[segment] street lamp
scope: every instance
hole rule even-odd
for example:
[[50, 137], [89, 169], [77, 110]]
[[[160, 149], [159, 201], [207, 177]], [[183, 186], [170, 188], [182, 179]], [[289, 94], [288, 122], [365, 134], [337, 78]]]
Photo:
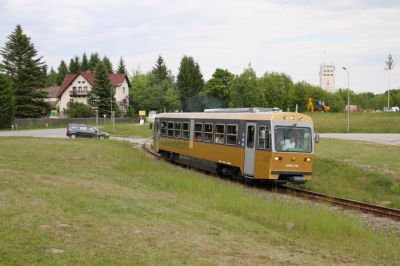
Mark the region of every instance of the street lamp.
[[348, 91], [347, 98], [347, 131], [350, 131], [350, 114], [349, 116], [350, 110], [350, 98], [349, 81], [349, 73], [346, 67], [342, 67], [342, 69], [346, 71], [348, 79], [348, 88], [347, 93]]

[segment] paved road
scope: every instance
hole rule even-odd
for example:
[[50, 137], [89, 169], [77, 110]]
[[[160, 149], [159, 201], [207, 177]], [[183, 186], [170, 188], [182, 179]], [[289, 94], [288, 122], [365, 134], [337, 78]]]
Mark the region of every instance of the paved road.
[[353, 133], [349, 134], [345, 133], [321, 133], [320, 136], [322, 138], [334, 138], [341, 139], [356, 140], [372, 142], [380, 143], [390, 145], [400, 145], [400, 134], [375, 134]]
[[[365, 141], [381, 143], [391, 145], [400, 145], [400, 134], [361, 134], [321, 133], [321, 138], [333, 138], [344, 139]], [[48, 129], [28, 130], [6, 131], [0, 131], [0, 136], [27, 136], [34, 137], [57, 138], [66, 138], [66, 131], [64, 127], [59, 129]], [[115, 137], [111, 137], [111, 139], [129, 141], [129, 142], [142, 144], [146, 139], [127, 138]]]
[[67, 138], [66, 133], [66, 128], [59, 128], [57, 129], [46, 129], [28, 130], [24, 130], [4, 131], [0, 131], [0, 136], [23, 136], [34, 137], [55, 138]]
[[[3, 136], [16, 136], [33, 137], [54, 138], [67, 138], [66, 133], [66, 129], [64, 128], [61, 128], [57, 129], [46, 129], [28, 130], [6, 131], [0, 131], [0, 137]], [[115, 137], [113, 136], [109, 138], [112, 139], [122, 141], [128, 141], [132, 143], [139, 144], [143, 144], [147, 139], [132, 138], [126, 137]]]

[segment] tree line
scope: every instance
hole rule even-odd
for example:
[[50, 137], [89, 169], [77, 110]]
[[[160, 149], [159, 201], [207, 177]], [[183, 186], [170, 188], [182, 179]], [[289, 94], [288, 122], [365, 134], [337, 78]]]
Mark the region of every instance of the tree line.
[[[217, 68], [210, 79], [205, 81], [202, 74], [199, 63], [189, 56], [183, 56], [180, 63], [176, 77], [172, 74], [161, 54], [157, 59], [152, 70], [148, 72], [134, 71], [131, 77], [130, 100], [127, 115], [131, 115], [139, 110], [174, 111], [202, 111], [206, 108], [251, 107], [277, 107], [285, 111], [294, 111], [297, 105], [299, 113], [307, 110], [307, 102], [310, 97], [315, 101], [323, 100], [330, 105], [332, 111], [343, 111], [347, 100], [347, 89], [339, 89], [334, 94], [303, 81], [294, 83], [290, 76], [284, 73], [266, 72], [259, 77], [250, 65], [239, 74], [235, 74], [226, 69]], [[95, 82], [89, 96], [88, 105], [74, 107], [82, 111], [66, 110], [70, 116], [93, 115], [93, 107], [98, 108], [99, 112], [109, 114], [112, 103], [115, 112], [121, 115], [115, 103], [115, 97], [110, 99], [110, 93], [113, 89], [108, 79], [110, 73], [128, 73], [122, 56], [115, 71], [108, 56], [100, 57], [99, 53], [92, 53], [88, 56], [85, 52], [81, 57], [77, 56], [70, 59], [68, 64], [62, 60], [56, 70], [52, 67], [49, 69], [38, 53], [30, 39], [23, 31], [21, 26], [17, 25], [0, 51], [2, 58], [0, 66], [0, 128], [9, 127], [15, 117], [21, 118], [45, 117], [52, 107], [46, 102], [47, 94], [45, 88], [52, 85], [60, 85], [67, 74], [91, 71], [95, 73]], [[381, 94], [365, 93], [355, 93], [351, 91], [351, 104], [363, 109], [381, 109], [387, 101], [387, 91]], [[400, 90], [391, 90], [390, 101], [393, 106], [400, 106]]]

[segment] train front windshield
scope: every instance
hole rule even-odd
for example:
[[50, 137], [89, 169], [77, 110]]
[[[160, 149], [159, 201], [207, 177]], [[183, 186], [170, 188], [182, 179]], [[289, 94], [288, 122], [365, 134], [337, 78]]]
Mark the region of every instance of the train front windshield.
[[311, 128], [301, 127], [297, 127], [277, 126], [274, 131], [275, 139], [275, 150], [281, 152], [301, 152], [310, 153], [312, 150], [312, 139]]

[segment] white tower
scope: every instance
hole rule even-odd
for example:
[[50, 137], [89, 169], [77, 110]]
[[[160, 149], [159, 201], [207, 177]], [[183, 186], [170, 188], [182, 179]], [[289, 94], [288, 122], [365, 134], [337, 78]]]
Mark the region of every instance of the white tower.
[[333, 65], [328, 65], [322, 64], [320, 67], [320, 74], [319, 72], [320, 80], [320, 87], [328, 91], [333, 93], [335, 90], [335, 66]]

